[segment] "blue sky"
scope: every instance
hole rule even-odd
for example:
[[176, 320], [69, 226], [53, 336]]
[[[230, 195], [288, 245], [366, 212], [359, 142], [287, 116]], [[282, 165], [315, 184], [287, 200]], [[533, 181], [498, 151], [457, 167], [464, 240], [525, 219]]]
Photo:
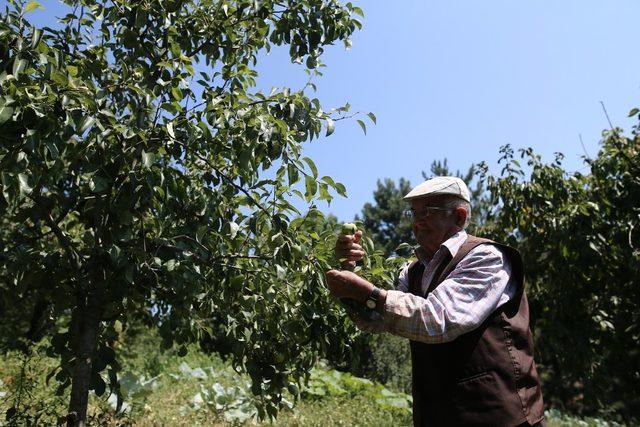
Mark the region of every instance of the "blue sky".
[[[556, 150], [566, 154], [564, 164], [568, 170], [588, 171], [580, 158], [585, 154], [596, 156], [602, 130], [609, 126], [599, 101], [603, 101], [614, 125], [629, 129], [635, 120], [626, 117], [630, 109], [640, 105], [640, 58], [637, 54], [637, 18], [640, 14], [640, 1], [511, 1], [408, 0], [400, 2], [355, 2], [365, 11], [364, 28], [354, 36], [352, 49], [346, 52], [342, 46], [329, 49], [324, 59], [327, 67], [319, 80], [317, 96], [330, 108], [350, 102], [354, 111], [375, 112], [379, 125], [370, 127], [365, 137], [355, 121], [339, 123], [333, 136], [307, 144], [305, 153], [315, 160], [321, 173], [330, 175], [347, 186], [349, 198], [336, 198], [328, 209], [342, 220], [351, 219], [371, 198], [377, 179], [406, 177], [415, 185], [422, 181], [421, 171], [428, 169], [432, 161], [447, 158], [451, 168], [466, 171], [471, 164], [485, 160], [496, 174], [499, 146], [509, 143], [517, 148], [531, 147], [550, 162]], [[305, 74], [288, 64], [280, 51], [266, 57], [260, 68], [264, 85], [303, 84]]]
[[[373, 0], [368, 2], [352, 1], [364, 10], [363, 29], [354, 35], [352, 49], [346, 52], [342, 45], [329, 48], [324, 57], [324, 75], [316, 80], [318, 97], [326, 109], [350, 102], [353, 111], [372, 112], [379, 118], [377, 126], [368, 126], [368, 134], [364, 136], [355, 120], [338, 122], [334, 135], [305, 144], [305, 154], [315, 161], [321, 174], [330, 176], [346, 185], [350, 197], [334, 199], [329, 207], [319, 205], [322, 210], [334, 213], [340, 220], [351, 220], [371, 198], [378, 179], [405, 177], [416, 186], [433, 160], [447, 159], [451, 168], [465, 171], [473, 163], [485, 160], [496, 174], [499, 146], [509, 143], [517, 148], [531, 147], [550, 162], [555, 151], [564, 152], [566, 169], [587, 172], [580, 156], [596, 156], [602, 130], [609, 126], [599, 101], [603, 101], [614, 124], [628, 130], [635, 121], [626, 116], [631, 108], [640, 106], [640, 57], [637, 53], [637, 18], [640, 14], [640, 2], [633, 0], [604, 1], [586, 0], [538, 0], [534, 1], [492, 0], [408, 0], [396, 2]], [[266, 92], [273, 86], [303, 87], [307, 77], [301, 66], [291, 65], [285, 49], [275, 49], [259, 63], [259, 84]], [[39, 23], [51, 18], [59, 8], [57, 2], [44, 0], [46, 11], [32, 15]]]

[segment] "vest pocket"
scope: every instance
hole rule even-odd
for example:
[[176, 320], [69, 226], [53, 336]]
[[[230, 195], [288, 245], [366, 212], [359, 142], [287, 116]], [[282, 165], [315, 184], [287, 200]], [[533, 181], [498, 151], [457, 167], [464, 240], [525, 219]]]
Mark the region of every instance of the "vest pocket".
[[481, 412], [490, 412], [504, 406], [501, 397], [498, 393], [499, 389], [496, 378], [493, 372], [488, 371], [477, 374], [458, 380], [454, 386], [452, 392], [452, 400], [455, 405], [465, 409], [470, 414]]
[[477, 373], [467, 377], [462, 378], [458, 380], [457, 379], [456, 385], [459, 386], [466, 384], [466, 383], [471, 381], [480, 379], [484, 377], [490, 376], [490, 372], [486, 371], [484, 372]]

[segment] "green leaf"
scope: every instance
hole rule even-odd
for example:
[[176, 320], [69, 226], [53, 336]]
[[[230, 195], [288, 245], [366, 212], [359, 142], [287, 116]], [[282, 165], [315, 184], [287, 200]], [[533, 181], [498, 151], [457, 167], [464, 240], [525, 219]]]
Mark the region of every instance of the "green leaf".
[[107, 189], [109, 185], [110, 181], [106, 178], [99, 175], [94, 175], [91, 180], [90, 183], [90, 189], [95, 192], [101, 192]]
[[152, 165], [155, 159], [155, 157], [154, 153], [148, 153], [143, 150], [142, 153], [142, 158], [143, 166], [146, 168], [150, 168]]
[[78, 67], [73, 65], [67, 65], [66, 68], [70, 76], [75, 77], [78, 75]]
[[374, 124], [377, 124], [377, 120], [375, 115], [371, 112], [370, 111], [367, 115]]
[[176, 266], [177, 263], [175, 259], [170, 259], [164, 264], [167, 271], [170, 272], [174, 270]]
[[326, 135], [324, 136], [330, 136], [334, 131], [335, 127], [334, 122], [331, 118], [327, 117], [326, 120], [327, 122], [326, 127], [327, 125]]
[[335, 183], [335, 188], [339, 195], [344, 196], [342, 197], [347, 197], [347, 192], [345, 186], [341, 183], [337, 182], [339, 183]]
[[12, 74], [17, 78], [21, 72], [25, 69], [28, 63], [29, 62], [25, 59], [19, 59], [17, 56], [14, 60], [12, 71]]
[[172, 97], [177, 101], [179, 102], [182, 101], [183, 97], [181, 89], [178, 87], [174, 86], [171, 90]]
[[305, 176], [305, 186], [306, 190], [305, 194], [305, 198], [308, 202], [313, 198], [317, 191], [317, 183], [315, 179], [313, 177], [309, 176]]
[[20, 194], [29, 194], [31, 193], [33, 189], [32, 187], [29, 183], [29, 177], [26, 173], [21, 173], [18, 175], [19, 181]]
[[12, 117], [13, 113], [13, 108], [8, 106], [4, 105], [4, 101], [0, 101], [1, 102], [0, 107], [0, 124], [4, 123]]
[[196, 241], [200, 243], [202, 243], [202, 240], [208, 231], [208, 227], [206, 226], [203, 226], [199, 227], [196, 233]]
[[95, 122], [95, 118], [90, 116], [86, 116], [83, 120], [80, 126], [78, 133], [82, 134], [87, 130], [92, 127]]
[[123, 325], [121, 321], [119, 320], [115, 320], [114, 323], [114, 329], [117, 333], [121, 333], [123, 330]]
[[31, 49], [35, 49], [38, 45], [39, 44], [41, 39], [42, 39], [43, 31], [39, 29], [35, 28], [33, 30], [31, 41]]
[[357, 122], [359, 124], [363, 131], [366, 136], [367, 131], [366, 126], [366, 125], [363, 120], [358, 119]]
[[304, 157], [303, 160], [309, 167], [312, 173], [314, 178], [317, 178], [318, 173], [317, 168], [313, 161], [308, 157]]
[[294, 164], [289, 163], [287, 166], [288, 181], [290, 186], [296, 183], [299, 179], [299, 175], [298, 170]]
[[639, 113], [640, 111], [638, 108], [634, 108], [628, 113], [628, 117], [631, 117]]
[[37, 9], [44, 9], [44, 7], [38, 2], [34, 0], [30, 0], [27, 4], [25, 8], [25, 12], [28, 13]]
[[364, 13], [362, 9], [354, 6], [353, 8], [352, 6], [352, 11], [356, 14], [364, 18]]

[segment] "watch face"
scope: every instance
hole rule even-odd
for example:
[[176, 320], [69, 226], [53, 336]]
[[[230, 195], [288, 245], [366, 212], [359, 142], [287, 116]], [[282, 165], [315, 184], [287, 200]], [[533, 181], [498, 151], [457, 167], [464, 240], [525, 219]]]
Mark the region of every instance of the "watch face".
[[366, 304], [369, 309], [375, 309], [376, 307], [376, 302], [370, 299], [366, 301]]

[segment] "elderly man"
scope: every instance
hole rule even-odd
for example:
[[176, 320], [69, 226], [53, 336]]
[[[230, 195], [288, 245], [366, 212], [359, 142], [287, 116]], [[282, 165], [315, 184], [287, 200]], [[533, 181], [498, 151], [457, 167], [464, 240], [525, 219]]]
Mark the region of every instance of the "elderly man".
[[[419, 246], [416, 251], [417, 260], [405, 267], [400, 274], [397, 290], [384, 291], [352, 272], [332, 270], [325, 273], [330, 293], [337, 298], [349, 298], [366, 305], [380, 314], [375, 321], [353, 317], [357, 325], [365, 331], [390, 333], [411, 339], [413, 415], [415, 426], [516, 426], [540, 425], [543, 421], [543, 403], [539, 379], [533, 357], [533, 343], [529, 325], [528, 304], [524, 288], [523, 267], [520, 255], [515, 249], [489, 240], [468, 235], [465, 231], [470, 215], [470, 193], [465, 183], [457, 177], [437, 177], [421, 183], [405, 196], [412, 207], [406, 213], [412, 220], [412, 229]], [[354, 236], [340, 236], [336, 245], [336, 257], [344, 260], [343, 267], [352, 266], [365, 255], [359, 243], [362, 232], [358, 231]]]

